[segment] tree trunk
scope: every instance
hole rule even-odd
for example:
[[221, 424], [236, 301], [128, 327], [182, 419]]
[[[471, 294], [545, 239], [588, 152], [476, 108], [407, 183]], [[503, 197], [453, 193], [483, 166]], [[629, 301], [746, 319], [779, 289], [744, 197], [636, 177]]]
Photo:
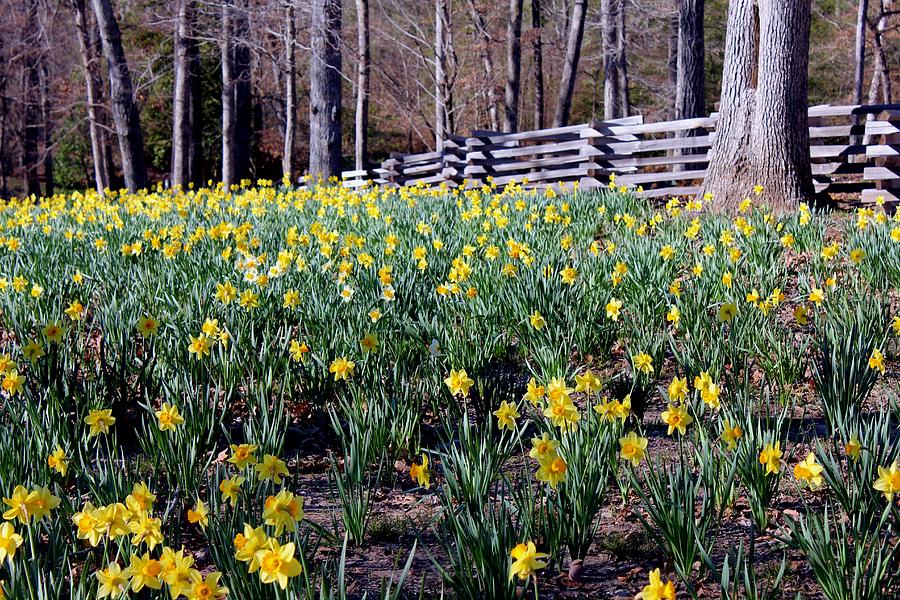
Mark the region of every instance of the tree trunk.
[[147, 182], [144, 157], [143, 138], [138, 108], [135, 102], [132, 81], [121, 40], [120, 31], [109, 0], [92, 0], [93, 7], [107, 63], [110, 89], [110, 97], [114, 122], [119, 142], [120, 155], [125, 185], [129, 191], [133, 192], [146, 187]]
[[192, 77], [189, 48], [193, 34], [191, 27], [193, 8], [193, 0], [179, 0], [174, 39], [174, 73], [172, 155], [171, 160], [171, 186], [186, 188], [190, 177], [190, 158], [192, 142], [191, 113], [191, 81]]
[[435, 136], [435, 147], [438, 151], [442, 146], [446, 135], [447, 113], [446, 97], [445, 93], [446, 85], [446, 36], [445, 32], [447, 7], [446, 0], [435, 0]]
[[[667, 65], [668, 81], [671, 92], [677, 96], [678, 78], [678, 62], [680, 30], [680, 16], [677, 7], [671, 15], [669, 27], [669, 34], [667, 46]], [[670, 119], [674, 120], [678, 111], [677, 106], [677, 98], [671, 107]]]
[[814, 197], [809, 150], [808, 111], [808, 63], [811, 0], [752, 0], [732, 0], [729, 9], [721, 99], [720, 118], [712, 148], [709, 169], [700, 197], [707, 193], [712, 194], [714, 207], [733, 211], [755, 185], [763, 186], [761, 200], [773, 209], [782, 211]]
[[625, 0], [618, 0], [617, 45], [616, 59], [619, 81], [619, 92], [620, 96], [619, 105], [620, 112], [618, 116], [623, 117], [629, 116], [630, 112], [630, 97], [627, 62], [627, 44]]
[[54, 178], [54, 158], [52, 136], [53, 127], [51, 111], [50, 80], [50, 73], [47, 62], [44, 58], [41, 62], [40, 79], [40, 103], [42, 142], [42, 158], [44, 181], [44, 197], [52, 197], [55, 191]]
[[284, 141], [282, 159], [282, 167], [283, 177], [293, 183], [295, 175], [294, 166], [294, 150], [296, 130], [296, 105], [297, 101], [296, 82], [296, 35], [295, 8], [292, 0], [287, 6], [286, 23], [286, 59], [285, 106]]
[[509, 18], [507, 32], [507, 79], [505, 96], [504, 130], [508, 132], [516, 132], [518, 127], [521, 68], [521, 43], [523, 0], [510, 0], [509, 7]]
[[542, 45], [542, 21], [540, 0], [532, 0], [531, 5], [532, 27], [532, 44], [535, 88], [534, 93], [534, 127], [539, 130], [545, 127], [543, 58]]
[[559, 127], [567, 125], [569, 120], [582, 44], [586, 14], [587, 0], [575, 0], [569, 25], [566, 53], [560, 85], [558, 99], [554, 119], [554, 127]]
[[250, 9], [246, 0], [240, 0], [236, 3], [233, 21], [234, 31], [234, 70], [235, 150], [235, 178], [239, 181], [250, 176], [253, 122], [252, 83], [249, 13]]
[[497, 105], [498, 101], [495, 85], [495, 79], [493, 62], [491, 51], [492, 39], [487, 29], [483, 16], [476, 5], [474, 0], [469, 0], [470, 15], [476, 30], [481, 38], [480, 57], [485, 78], [484, 87], [484, 94], [489, 123], [489, 128], [493, 131], [499, 131], [500, 125]]
[[854, 69], [854, 84], [852, 102], [854, 104], [861, 104], [862, 100], [863, 84], [865, 76], [865, 57], [868, 4], [868, 0], [859, 0], [856, 29]]
[[309, 173], [313, 180], [339, 175], [341, 166], [341, 78], [342, 60], [340, 42], [342, 15], [341, 0], [314, 0], [312, 15], [312, 56], [310, 64], [310, 160]]
[[679, 120], [706, 116], [705, 59], [704, 34], [704, 0], [677, 0], [678, 24], [677, 65], [677, 76], [675, 100], [675, 118]]
[[602, 51], [604, 70], [604, 119], [609, 120], [617, 118], [620, 114], [621, 93], [619, 88], [620, 80], [618, 72], [618, 63], [617, 59], [618, 43], [616, 37], [618, 30], [618, 19], [616, 11], [618, 0], [601, 0], [600, 24], [602, 39]]
[[237, 183], [236, 174], [236, 143], [235, 82], [233, 40], [233, 15], [234, 11], [233, 0], [224, 0], [222, 7], [222, 28], [220, 44], [221, 56], [221, 88], [222, 122], [222, 179], [223, 187], [227, 190]]
[[[188, 181], [197, 185], [202, 185], [204, 181], [204, 161], [202, 144], [203, 136], [203, 89], [201, 73], [201, 60], [198, 40], [194, 38], [189, 39], [188, 51], [189, 67], [191, 75], [190, 80], [190, 93], [189, 97], [190, 103], [189, 114], [191, 133], [191, 142], [189, 150], [189, 158]], [[191, 30], [196, 32], [196, 21], [192, 21]]]
[[357, 89], [355, 127], [355, 169], [360, 170], [367, 168], [368, 156], [368, 133], [371, 57], [370, 50], [369, 0], [356, 0], [357, 14], [358, 46], [357, 69]]
[[103, 146], [104, 137], [98, 117], [98, 99], [97, 94], [99, 90], [98, 80], [95, 67], [95, 58], [88, 28], [85, 0], [73, 0], [72, 4], [74, 13], [76, 27], [79, 37], [79, 47], [84, 74], [86, 98], [86, 108], [88, 120], [94, 171], [95, 186], [98, 194], [103, 195], [104, 191], [109, 185]]
[[[706, 117], [705, 58], [704, 31], [704, 0], [676, 0], [678, 24], [677, 59], [675, 105], [675, 120]], [[692, 137], [698, 134], [698, 129], [678, 130], [674, 138]], [[695, 154], [691, 149], [680, 149], [675, 151], [675, 155]], [[683, 164], [674, 164], [673, 171], [680, 171], [687, 167]]]
[[874, 67], [868, 97], [868, 104], [875, 104], [879, 102], [887, 104], [892, 103], [891, 78], [883, 40], [884, 33], [887, 28], [887, 13], [893, 10], [892, 0], [879, 0], [879, 11], [878, 16], [873, 25]]
[[[854, 82], [852, 100], [852, 104], [858, 105], [862, 103], [863, 84], [865, 76], [866, 31], [868, 23], [868, 0], [859, 0], [856, 28], [854, 66]], [[850, 135], [850, 145], [858, 144], [862, 142], [863, 136], [859, 134]], [[862, 121], [859, 115], [854, 114], [852, 118], [852, 126], [859, 126]]]
[[23, 175], [24, 195], [41, 195], [38, 173], [38, 150], [40, 127], [40, 109], [39, 96], [40, 80], [39, 76], [40, 58], [36, 39], [38, 31], [37, 18], [37, 0], [27, 0], [25, 7], [25, 25], [21, 32], [21, 51], [24, 55], [20, 89], [22, 103], [21, 154], [20, 161]]

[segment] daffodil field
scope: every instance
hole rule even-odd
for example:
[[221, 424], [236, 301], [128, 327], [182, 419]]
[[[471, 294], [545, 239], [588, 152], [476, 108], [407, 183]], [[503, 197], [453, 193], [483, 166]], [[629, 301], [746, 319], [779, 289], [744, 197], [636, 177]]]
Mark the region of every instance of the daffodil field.
[[770, 214], [750, 189], [738, 215], [717, 214], [696, 199], [652, 204], [623, 189], [558, 193], [507, 189], [297, 189], [260, 181], [240, 188], [72, 195], [8, 203], [0, 208], [0, 429], [1, 597], [29, 599], [160, 598], [483, 598], [814, 598], [868, 600], [900, 597], [900, 463], [897, 358], [900, 351], [900, 221], [879, 205], [849, 213], [826, 213], [804, 206], [791, 215]]

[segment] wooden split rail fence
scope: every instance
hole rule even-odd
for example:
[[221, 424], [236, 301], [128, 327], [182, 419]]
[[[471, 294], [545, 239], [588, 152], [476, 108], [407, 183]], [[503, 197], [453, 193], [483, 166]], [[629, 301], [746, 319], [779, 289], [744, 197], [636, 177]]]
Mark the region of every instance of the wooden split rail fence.
[[[491, 181], [499, 187], [515, 181], [530, 189], [577, 183], [584, 189], [607, 185], [612, 175], [619, 184], [639, 188], [641, 196], [651, 198], [692, 195], [698, 191], [707, 172], [710, 147], [715, 137], [718, 113], [708, 117], [646, 124], [641, 116], [518, 133], [475, 131], [468, 137], [448, 138], [439, 151], [415, 154], [394, 153], [376, 169], [343, 172], [343, 186], [353, 188], [371, 184], [392, 187], [418, 186], [479, 187]], [[816, 106], [809, 109], [812, 170], [817, 191], [837, 195], [849, 194], [870, 202], [882, 195], [888, 203], [900, 203], [900, 104], [859, 106]]]

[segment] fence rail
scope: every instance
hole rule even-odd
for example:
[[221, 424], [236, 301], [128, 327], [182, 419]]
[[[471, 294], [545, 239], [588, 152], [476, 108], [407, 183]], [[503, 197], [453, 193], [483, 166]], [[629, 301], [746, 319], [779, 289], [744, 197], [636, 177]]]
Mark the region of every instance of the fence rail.
[[[490, 181], [499, 186], [514, 182], [529, 188], [542, 188], [578, 182], [583, 189], [607, 185], [613, 175], [618, 183], [636, 188], [646, 198], [692, 195], [698, 192], [707, 173], [710, 148], [715, 137], [719, 116], [716, 112], [708, 117], [645, 124], [641, 116], [540, 130], [511, 133], [473, 131], [469, 137], [454, 137], [446, 140], [439, 151], [413, 154], [394, 153], [376, 168], [343, 172], [343, 186], [353, 188], [369, 185], [395, 187], [418, 186], [479, 187]], [[900, 203], [900, 104], [887, 105], [819, 106], [809, 108], [810, 150], [815, 190], [835, 195], [852, 194], [869, 203], [881, 195], [888, 203]]]

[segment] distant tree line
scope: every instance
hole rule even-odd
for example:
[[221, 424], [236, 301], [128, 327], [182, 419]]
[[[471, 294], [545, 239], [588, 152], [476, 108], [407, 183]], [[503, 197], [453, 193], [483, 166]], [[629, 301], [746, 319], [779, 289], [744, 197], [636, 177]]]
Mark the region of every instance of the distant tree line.
[[0, 195], [53, 193], [56, 182], [68, 187], [89, 180], [98, 191], [122, 186], [135, 191], [159, 180], [183, 188], [215, 180], [230, 186], [250, 177], [329, 177], [349, 168], [364, 169], [390, 151], [429, 148], [471, 128], [505, 131], [560, 126], [590, 118], [614, 119], [639, 112], [650, 118], [690, 119], [720, 108], [722, 119], [705, 188], [724, 198], [737, 182], [769, 183], [775, 194], [793, 199], [811, 195], [805, 117], [808, 97], [828, 101], [891, 102], [895, 65], [900, 60], [894, 0], [395, 0], [0, 0]]

